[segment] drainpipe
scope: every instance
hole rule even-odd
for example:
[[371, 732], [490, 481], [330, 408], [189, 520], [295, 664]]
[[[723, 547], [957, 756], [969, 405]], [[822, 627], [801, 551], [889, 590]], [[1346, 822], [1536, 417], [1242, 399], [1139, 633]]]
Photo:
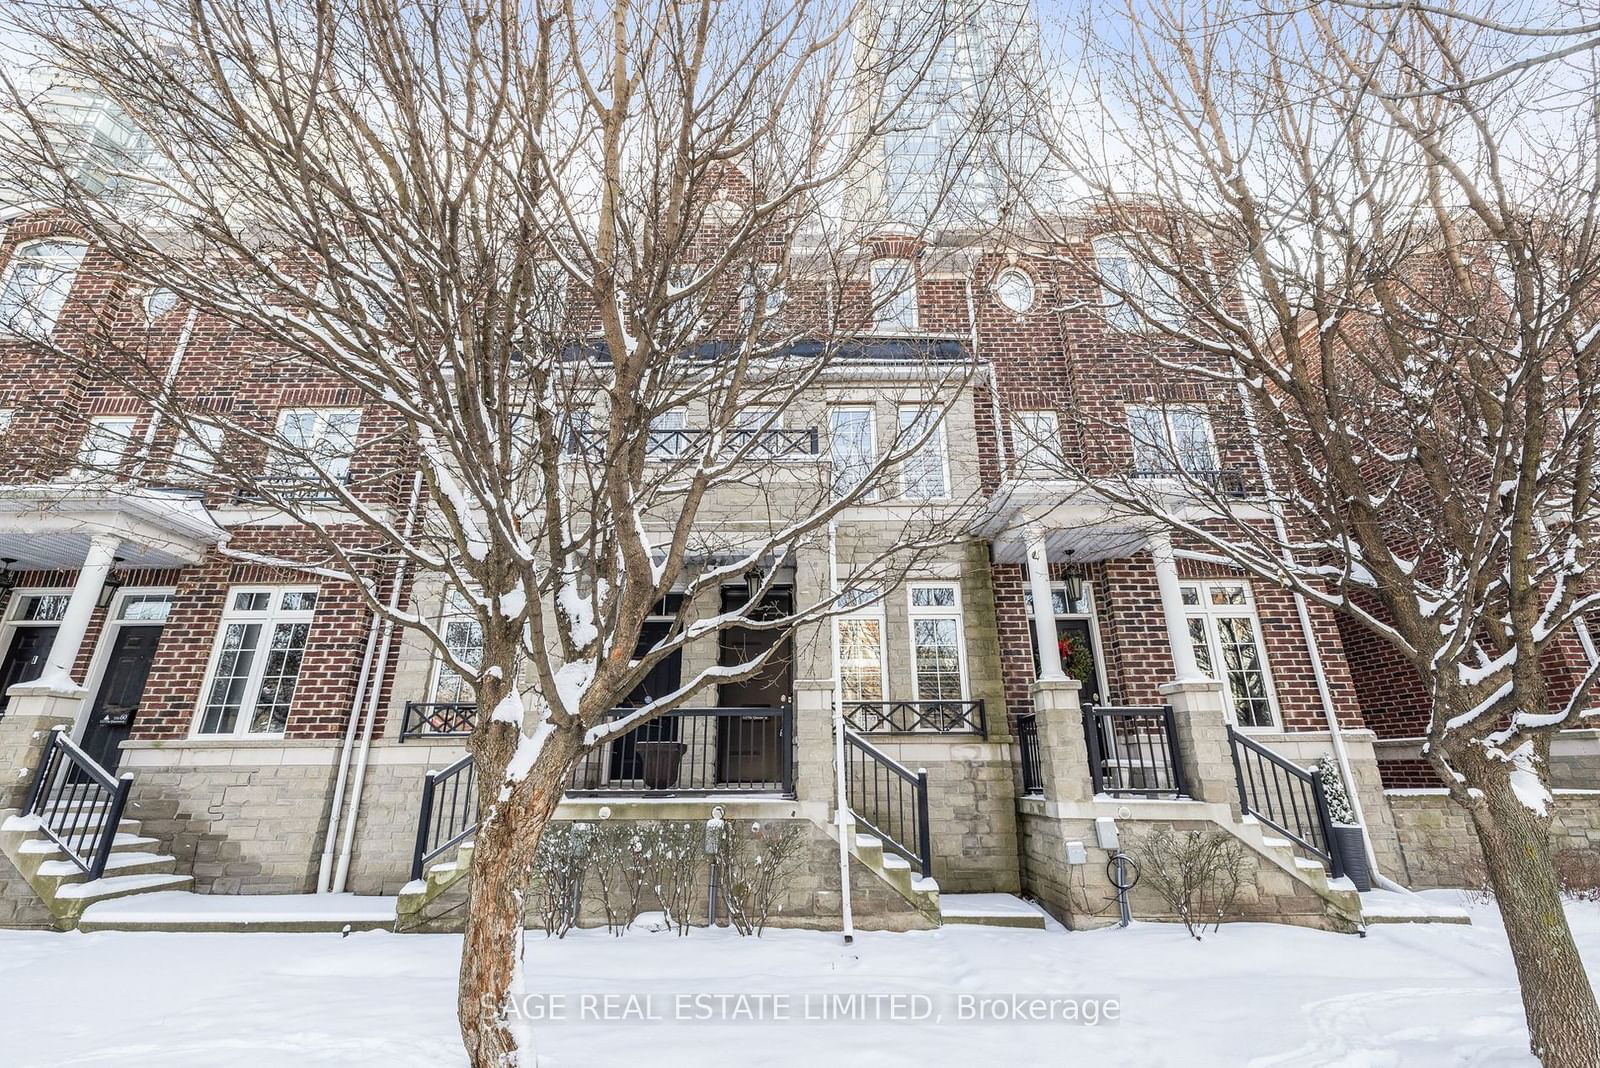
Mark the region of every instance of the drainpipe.
[[[1000, 479], [1005, 480], [1007, 469], [1007, 454], [1005, 429], [1002, 425], [1002, 411], [998, 396], [998, 385], [992, 367], [985, 365], [982, 372], [983, 379], [989, 390], [991, 415], [995, 429], [995, 444]], [[973, 358], [976, 363], [980, 360], [979, 337], [973, 283], [976, 267], [970, 262], [964, 280], [964, 286]]]
[[[163, 393], [169, 392], [177, 378], [198, 318], [198, 306], [191, 305], [182, 327], [163, 379]], [[136, 476], [141, 476], [149, 459], [153, 444], [161, 423], [161, 410], [158, 405], [152, 411], [132, 472]]]
[[[1337, 714], [1323, 667], [1306, 599], [1299, 590], [1291, 590], [1292, 596], [1311, 662], [1314, 678], [1328, 727], [1336, 763], [1345, 783], [1354, 814], [1361, 829], [1362, 842], [1375, 883], [1383, 889], [1410, 892], [1381, 874]], [[1274, 489], [1269, 467], [1246, 389], [1242, 382], [1236, 384], [1263, 487], [1271, 500]], [[1294, 563], [1281, 507], [1273, 500], [1270, 507], [1276, 537], [1286, 564]]]
[[373, 656], [380, 630], [378, 616], [374, 611], [371, 617], [357, 688], [348, 718], [328, 824], [324, 838], [325, 844], [320, 858], [317, 885], [317, 893], [329, 892], [338, 834], [339, 821], [364, 700], [371, 672]]
[[[847, 825], [853, 834], [853, 822], [847, 822], [848, 802], [845, 769], [844, 722], [842, 707], [838, 618], [829, 619], [830, 632], [832, 699], [836, 802], [836, 826], [838, 831], [841, 890], [841, 933], [845, 945], [852, 945], [854, 932], [849, 865], [849, 844], [846, 837]], [[838, 597], [837, 522], [830, 519], [828, 530], [830, 588], [834, 598]]]
[[[382, 692], [382, 683], [392, 646], [394, 627], [392, 615], [398, 608], [407, 567], [403, 558], [397, 565], [388, 605], [390, 617], [384, 619], [378, 660], [367, 687], [367, 709], [362, 731], [361, 745], [354, 771], [343, 840], [328, 892], [344, 893], [353, 851], [355, 833], [364, 783]], [[419, 469], [414, 479], [402, 538], [409, 539], [413, 530], [422, 488], [422, 474]], [[337, 806], [330, 818], [330, 831], [338, 817]]]

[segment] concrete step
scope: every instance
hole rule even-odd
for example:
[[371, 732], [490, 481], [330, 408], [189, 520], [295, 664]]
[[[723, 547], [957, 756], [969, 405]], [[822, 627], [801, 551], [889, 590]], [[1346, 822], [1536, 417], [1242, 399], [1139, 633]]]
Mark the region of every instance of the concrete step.
[[78, 922], [79, 931], [248, 932], [308, 933], [390, 929], [395, 922], [395, 898], [346, 894], [304, 895], [204, 895], [179, 890], [127, 896], [88, 907]]
[[980, 893], [976, 894], [942, 894], [940, 898], [940, 913], [944, 924], [992, 926], [1044, 930], [1047, 926], [1045, 915], [1037, 907], [1015, 895], [1004, 893]]
[[[67, 851], [50, 839], [40, 837], [23, 840], [15, 846], [14, 864], [26, 879], [33, 879], [46, 865], [56, 862], [66, 862]], [[157, 839], [136, 834], [120, 833], [115, 836], [111, 849], [111, 858], [130, 853], [158, 854], [161, 844]]]
[[165, 890], [187, 889], [192, 883], [192, 877], [185, 875], [155, 873], [112, 876], [89, 882], [62, 886], [55, 896], [56, 902], [73, 902], [78, 904], [77, 913], [97, 902], [112, 900], [130, 895]]
[[[149, 852], [113, 852], [108, 856], [103, 879], [112, 877], [174, 873], [176, 866], [174, 856]], [[31, 881], [36, 892], [43, 896], [48, 896], [66, 886], [86, 883], [88, 875], [71, 861], [66, 859], [46, 860], [36, 868]]]

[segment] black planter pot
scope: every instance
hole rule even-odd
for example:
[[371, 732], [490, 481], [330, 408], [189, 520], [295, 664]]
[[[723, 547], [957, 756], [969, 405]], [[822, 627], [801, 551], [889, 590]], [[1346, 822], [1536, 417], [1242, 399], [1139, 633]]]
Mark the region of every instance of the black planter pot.
[[1338, 859], [1344, 875], [1350, 879], [1358, 891], [1364, 892], [1373, 889], [1372, 876], [1363, 841], [1361, 825], [1355, 824], [1333, 824], [1332, 829], [1332, 840], [1330, 844]]
[[637, 741], [635, 748], [641, 762], [641, 776], [647, 789], [666, 790], [677, 785], [682, 758], [687, 748], [686, 744], [678, 741]]

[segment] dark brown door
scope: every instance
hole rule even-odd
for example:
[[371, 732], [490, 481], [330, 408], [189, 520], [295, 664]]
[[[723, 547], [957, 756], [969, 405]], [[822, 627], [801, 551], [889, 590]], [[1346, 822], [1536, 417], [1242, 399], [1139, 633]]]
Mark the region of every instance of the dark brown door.
[[[781, 641], [781, 645], [755, 675], [744, 681], [720, 684], [718, 703], [723, 708], [771, 708], [775, 710], [789, 703], [792, 689], [792, 641], [773, 632], [733, 627], [722, 634], [719, 661], [725, 667], [747, 662]], [[780, 731], [780, 722], [777, 716], [728, 716], [718, 717], [717, 782], [728, 785], [776, 784], [781, 777], [781, 745], [785, 743]]]
[[128, 737], [136, 715], [162, 628], [151, 625], [124, 625], [119, 629], [94, 702], [81, 744], [85, 751], [108, 771], [114, 771], [120, 758], [120, 743]]
[[8, 650], [4, 659], [0, 664], [0, 711], [4, 710], [7, 700], [5, 693], [13, 685], [37, 679], [42, 672], [57, 631], [56, 626], [19, 626], [15, 630]]

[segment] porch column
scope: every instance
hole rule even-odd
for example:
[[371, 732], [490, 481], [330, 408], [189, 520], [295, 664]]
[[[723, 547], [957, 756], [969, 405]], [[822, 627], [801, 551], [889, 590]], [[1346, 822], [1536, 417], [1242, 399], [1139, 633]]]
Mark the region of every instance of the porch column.
[[1039, 680], [1057, 681], [1065, 678], [1056, 634], [1044, 530], [1038, 526], [1027, 529], [1027, 573], [1034, 609], [1033, 619], [1039, 654]]
[[98, 533], [92, 539], [58, 627], [40, 682], [57, 686], [79, 685], [72, 677], [72, 672], [104, 584], [114, 564], [121, 541], [116, 535]]
[[1182, 683], [1208, 681], [1208, 677], [1199, 669], [1195, 657], [1182, 601], [1182, 595], [1170, 538], [1166, 533], [1159, 533], [1152, 538], [1150, 548], [1174, 669], [1174, 680]]

